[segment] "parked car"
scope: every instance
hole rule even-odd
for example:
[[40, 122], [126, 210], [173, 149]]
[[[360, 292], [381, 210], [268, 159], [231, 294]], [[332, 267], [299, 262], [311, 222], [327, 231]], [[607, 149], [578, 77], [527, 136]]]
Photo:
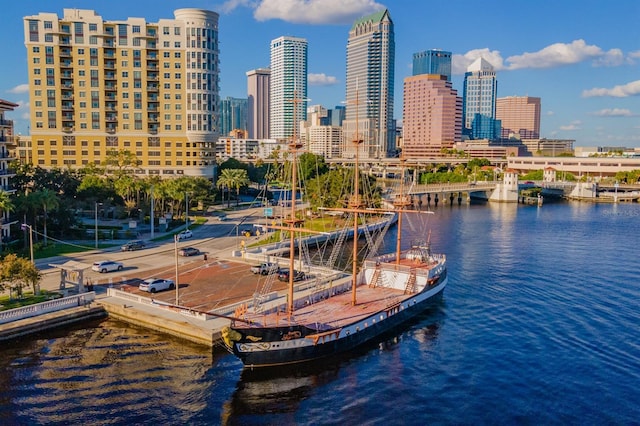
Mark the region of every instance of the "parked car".
[[123, 269], [123, 263], [116, 261], [106, 260], [102, 261], [94, 262], [92, 266], [92, 270], [97, 272], [104, 273], [114, 271], [119, 271]]
[[251, 267], [251, 272], [255, 274], [268, 275], [268, 274], [279, 273], [280, 269], [278, 265], [274, 263], [268, 262], [264, 262], [263, 264], [257, 265]]
[[173, 289], [175, 288], [175, 284], [173, 280], [168, 279], [156, 278], [151, 278], [144, 280], [139, 286], [139, 290], [154, 293], [164, 290]]
[[121, 246], [121, 251], [131, 251], [145, 248], [146, 245], [144, 241], [140, 240], [134, 240], [128, 242]]
[[[280, 281], [287, 282], [289, 281], [289, 269], [281, 269], [278, 275], [278, 278]], [[306, 279], [306, 274], [302, 271], [298, 271], [294, 270], [294, 277], [293, 282], [302, 281]]]
[[200, 250], [194, 247], [187, 247], [180, 249], [178, 252], [179, 255], [187, 257], [189, 256], [193, 256], [201, 254]]
[[192, 237], [192, 231], [188, 230], [185, 230], [178, 234], [178, 239], [180, 240], [190, 238]]

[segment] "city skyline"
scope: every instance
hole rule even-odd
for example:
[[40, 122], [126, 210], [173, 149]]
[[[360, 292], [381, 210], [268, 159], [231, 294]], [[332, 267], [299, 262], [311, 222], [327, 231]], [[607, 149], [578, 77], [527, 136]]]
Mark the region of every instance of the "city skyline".
[[395, 118], [402, 121], [402, 80], [411, 75], [413, 53], [435, 48], [452, 52], [452, 85], [461, 95], [464, 72], [472, 61], [481, 56], [495, 67], [498, 83], [498, 97], [531, 96], [542, 98], [541, 137], [575, 139], [577, 146], [640, 146], [640, 34], [633, 21], [640, 15], [640, 3], [623, 1], [614, 9], [602, 1], [587, 1], [577, 11], [574, 6], [548, 2], [512, 5], [502, 1], [484, 2], [482, 8], [473, 7], [473, 14], [464, 14], [471, 2], [461, 1], [453, 8], [437, 4], [378, 2], [367, 0], [339, 1], [264, 0], [256, 2], [236, 1], [221, 2], [196, 0], [158, 4], [143, 0], [132, 4], [114, 0], [108, 7], [85, 0], [41, 2], [27, 0], [5, 6], [1, 36], [5, 43], [5, 58], [0, 87], [0, 97], [19, 104], [19, 109], [6, 115], [16, 121], [16, 132], [28, 134], [27, 57], [22, 34], [23, 17], [45, 11], [61, 15], [64, 8], [93, 9], [107, 20], [123, 20], [129, 17], [144, 17], [148, 22], [172, 16], [174, 9], [188, 7], [209, 9], [220, 14], [220, 97], [247, 98], [246, 71], [269, 66], [269, 41], [284, 35], [305, 38], [309, 44], [309, 105], [319, 104], [331, 109], [345, 100], [346, 68], [346, 47], [349, 29], [355, 19], [388, 7], [395, 29], [396, 52], [395, 67]]

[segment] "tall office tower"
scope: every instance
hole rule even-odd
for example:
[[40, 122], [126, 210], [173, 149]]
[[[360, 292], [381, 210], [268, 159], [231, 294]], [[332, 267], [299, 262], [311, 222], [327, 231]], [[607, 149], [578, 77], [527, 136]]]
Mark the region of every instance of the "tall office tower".
[[219, 113], [220, 121], [219, 125], [220, 135], [228, 136], [231, 131], [238, 130], [247, 130], [247, 108], [248, 100], [239, 98], [228, 97], [220, 101]]
[[247, 72], [248, 94], [247, 114], [248, 130], [248, 137], [251, 139], [268, 139], [270, 136], [270, 79], [271, 70], [266, 68], [252, 70]]
[[493, 66], [483, 58], [479, 58], [467, 68], [464, 79], [463, 106], [463, 121], [464, 127], [463, 131], [473, 139], [486, 139], [493, 140], [498, 139], [500, 132], [500, 123], [496, 118], [497, 79]]
[[413, 71], [412, 75], [429, 74], [444, 75], [448, 81], [451, 81], [451, 60], [452, 54], [451, 52], [434, 49], [413, 53]]
[[355, 151], [354, 140], [363, 140], [359, 145], [359, 156], [363, 158], [380, 158], [394, 156], [396, 148], [394, 110], [394, 72], [395, 52], [394, 27], [388, 9], [356, 20], [350, 30], [347, 44], [346, 99], [346, 116], [343, 122], [344, 146], [343, 157], [354, 157]]
[[94, 10], [65, 9], [62, 18], [52, 13], [24, 17], [25, 44], [27, 49], [31, 108], [31, 133], [37, 165], [44, 167], [80, 167], [90, 164], [103, 164], [108, 152], [128, 150], [140, 161], [139, 173], [167, 176], [182, 174], [213, 178], [215, 162], [215, 142], [218, 136], [217, 121], [219, 93], [218, 13], [197, 9], [179, 9], [174, 12], [175, 19], [162, 19], [155, 24], [140, 18], [105, 22]]
[[[9, 146], [15, 144], [13, 120], [5, 119], [5, 112], [12, 111], [19, 105], [2, 99], [0, 99], [0, 191], [12, 193], [15, 191], [10, 184], [10, 179], [16, 175], [9, 167], [9, 163], [16, 159], [9, 152]], [[0, 237], [1, 241], [9, 240], [11, 235], [9, 226], [13, 223], [9, 220], [9, 210], [0, 210]], [[0, 248], [2, 244], [0, 241]]]
[[408, 77], [404, 79], [403, 132], [403, 157], [412, 159], [440, 157], [442, 148], [451, 149], [455, 143], [461, 141], [462, 115], [462, 100], [458, 95], [451, 82], [446, 80], [446, 75], [422, 74], [416, 76]]
[[519, 139], [539, 139], [540, 133], [541, 98], [537, 97], [520, 97], [512, 96], [512, 97], [497, 98], [496, 109], [496, 118], [501, 121], [501, 138], [506, 139], [513, 137]]
[[346, 115], [346, 107], [342, 105], [337, 105], [339, 106], [335, 106], [333, 110], [331, 110], [331, 125], [341, 127]]
[[300, 121], [306, 120], [307, 99], [307, 68], [308, 58], [307, 39], [284, 36], [271, 41], [271, 51], [270, 120], [270, 138], [277, 139], [285, 139], [292, 136], [295, 126], [297, 132]]

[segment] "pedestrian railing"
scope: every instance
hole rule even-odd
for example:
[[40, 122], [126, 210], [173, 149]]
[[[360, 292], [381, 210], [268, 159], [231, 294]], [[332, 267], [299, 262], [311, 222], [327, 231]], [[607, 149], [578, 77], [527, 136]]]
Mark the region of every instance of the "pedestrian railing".
[[0, 324], [3, 324], [23, 319], [37, 316], [70, 308], [72, 307], [83, 306], [95, 300], [95, 292], [89, 292], [48, 301], [0, 312]]

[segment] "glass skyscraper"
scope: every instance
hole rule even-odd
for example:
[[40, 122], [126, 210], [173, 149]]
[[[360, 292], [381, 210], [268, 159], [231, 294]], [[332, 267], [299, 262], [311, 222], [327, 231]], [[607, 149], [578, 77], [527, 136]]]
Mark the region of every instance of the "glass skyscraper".
[[247, 99], [228, 97], [220, 101], [219, 114], [219, 123], [220, 135], [228, 136], [231, 131], [236, 130], [247, 130]]
[[307, 40], [302, 38], [283, 36], [271, 41], [271, 62], [270, 101], [271, 108], [270, 127], [270, 137], [276, 139], [286, 139], [293, 135], [294, 126], [299, 127], [299, 121], [306, 121], [307, 75]]
[[442, 75], [446, 76], [447, 81], [451, 81], [451, 59], [452, 53], [436, 49], [413, 53], [413, 76], [424, 74], [429, 74]]
[[485, 139], [494, 140], [499, 138], [500, 134], [500, 121], [496, 119], [497, 79], [493, 66], [488, 62], [482, 58], [477, 58], [468, 68], [464, 78], [463, 109], [463, 121], [464, 127], [463, 131], [472, 139]]
[[395, 139], [394, 98], [395, 49], [394, 26], [387, 9], [356, 20], [350, 30], [347, 46], [346, 115], [343, 126], [345, 144], [343, 155], [352, 158], [356, 152], [352, 140], [362, 140], [359, 150], [359, 156], [366, 158], [381, 158], [394, 156], [396, 148]]

